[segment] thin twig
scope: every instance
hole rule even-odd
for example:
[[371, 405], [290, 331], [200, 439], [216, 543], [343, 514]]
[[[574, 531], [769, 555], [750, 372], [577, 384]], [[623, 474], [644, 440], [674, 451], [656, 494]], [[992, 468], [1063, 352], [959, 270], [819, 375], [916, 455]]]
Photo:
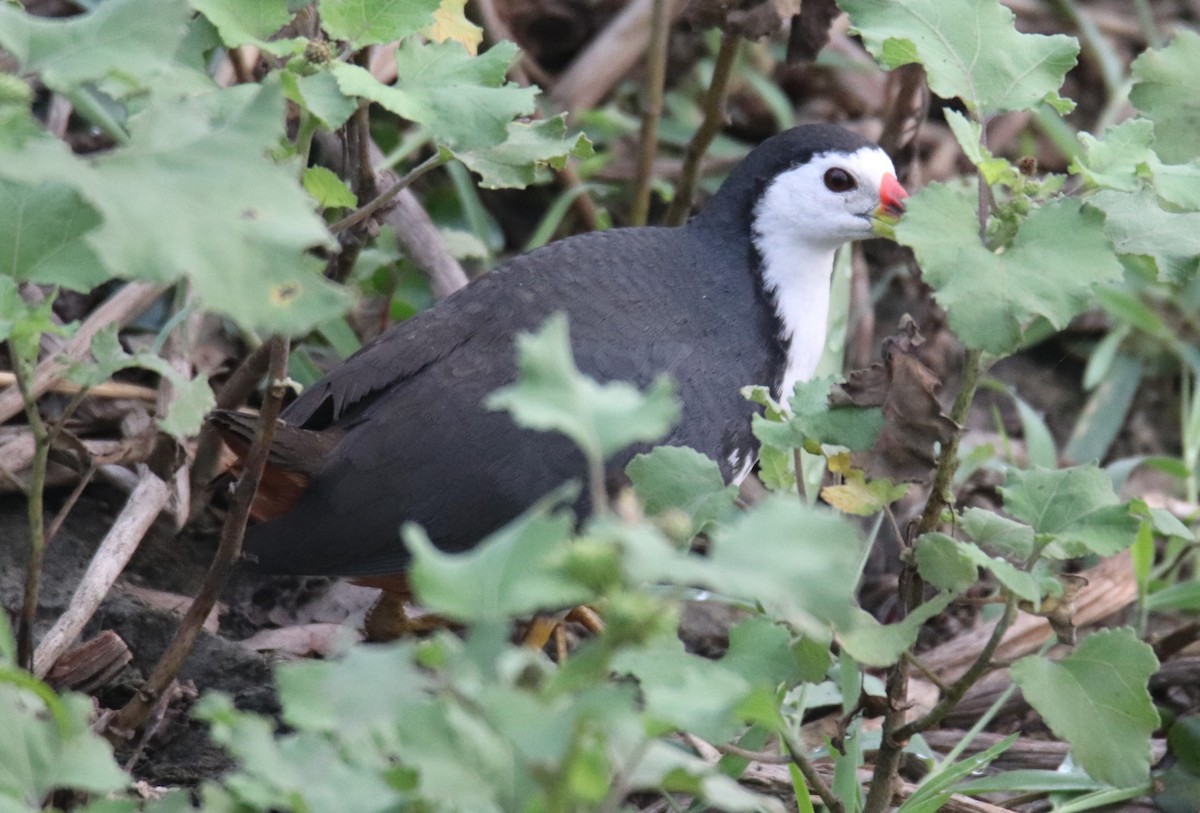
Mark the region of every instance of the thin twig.
[[174, 680], [192, 649], [198, 634], [227, 581], [241, 554], [242, 543], [253, 497], [262, 478], [286, 387], [288, 344], [281, 336], [271, 338], [270, 384], [261, 411], [258, 432], [248, 451], [243, 474], [235, 488], [232, 503], [224, 524], [218, 549], [200, 592], [192, 602], [169, 646], [160, 658], [149, 678], [129, 702], [114, 717], [108, 729], [110, 738], [119, 739], [129, 735], [144, 723], [158, 699]]
[[330, 231], [336, 234], [365, 220], [383, 207], [397, 195], [422, 176], [444, 164], [447, 159], [439, 152], [431, 156], [423, 162], [415, 167], [372, 200], [354, 212], [331, 225]]
[[645, 225], [648, 219], [653, 163], [657, 150], [658, 127], [663, 105], [669, 27], [666, 20], [667, 12], [667, 0], [653, 0], [650, 41], [647, 48], [647, 77], [645, 82], [635, 189], [630, 214], [630, 223], [635, 226]]
[[690, 211], [699, 173], [701, 161], [712, 141], [725, 123], [723, 103], [727, 86], [740, 45], [740, 37], [735, 33], [723, 32], [715, 62], [712, 79], [702, 102], [704, 117], [702, 123], [688, 145], [679, 183], [665, 220], [666, 225], [675, 226], [685, 222]]
[[966, 693], [982, 675], [992, 667], [992, 657], [1002, 641], [1005, 634], [1016, 617], [1016, 597], [1011, 597], [1006, 601], [1004, 613], [994, 629], [991, 637], [967, 671], [947, 689], [937, 704], [924, 716], [900, 727], [893, 732], [893, 736], [901, 742], [937, 724], [953, 709]]

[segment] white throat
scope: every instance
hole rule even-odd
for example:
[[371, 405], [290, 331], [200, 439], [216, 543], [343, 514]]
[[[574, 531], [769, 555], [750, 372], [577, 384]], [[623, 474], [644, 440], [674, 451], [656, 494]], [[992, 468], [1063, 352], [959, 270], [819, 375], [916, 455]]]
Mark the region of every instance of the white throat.
[[784, 234], [756, 234], [755, 242], [763, 261], [762, 277], [765, 289], [774, 296], [776, 312], [782, 326], [781, 337], [787, 349], [786, 366], [779, 389], [773, 396], [786, 405], [796, 383], [812, 378], [824, 351], [830, 302], [830, 285], [836, 248], [817, 246]]

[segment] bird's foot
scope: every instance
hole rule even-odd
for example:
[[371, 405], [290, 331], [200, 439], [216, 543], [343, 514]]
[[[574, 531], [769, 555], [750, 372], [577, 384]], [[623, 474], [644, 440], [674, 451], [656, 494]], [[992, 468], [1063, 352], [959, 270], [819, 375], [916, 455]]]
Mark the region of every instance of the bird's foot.
[[594, 634], [600, 634], [604, 629], [604, 623], [595, 610], [585, 605], [581, 605], [570, 610], [552, 615], [542, 615], [534, 616], [522, 642], [527, 647], [541, 652], [553, 639], [555, 660], [561, 663], [566, 659], [568, 650], [565, 624], [569, 622], [577, 622]]

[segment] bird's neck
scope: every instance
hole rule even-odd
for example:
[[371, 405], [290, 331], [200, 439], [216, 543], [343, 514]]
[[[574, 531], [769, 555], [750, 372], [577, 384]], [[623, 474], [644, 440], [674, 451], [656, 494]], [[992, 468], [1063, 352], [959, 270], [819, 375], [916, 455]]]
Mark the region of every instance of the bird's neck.
[[816, 245], [790, 237], [759, 234], [754, 237], [754, 244], [760, 256], [763, 287], [773, 301], [781, 332], [780, 339], [786, 349], [786, 364], [774, 395], [781, 401], [786, 402], [797, 382], [809, 380], [815, 372], [824, 350], [830, 303], [830, 284], [836, 246]]

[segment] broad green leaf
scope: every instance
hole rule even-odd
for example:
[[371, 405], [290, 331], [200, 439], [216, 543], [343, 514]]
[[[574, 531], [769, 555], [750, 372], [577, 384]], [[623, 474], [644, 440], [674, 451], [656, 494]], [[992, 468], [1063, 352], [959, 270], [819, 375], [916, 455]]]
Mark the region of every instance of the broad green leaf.
[[69, 186], [52, 182], [34, 186], [0, 179], [0, 210], [6, 213], [0, 220], [0, 246], [7, 247], [0, 265], [0, 273], [19, 281], [27, 281], [87, 292], [105, 281], [111, 276], [82, 237], [101, 223], [98, 214]]
[[974, 544], [955, 540], [958, 551], [975, 565], [989, 570], [1006, 589], [1020, 598], [1037, 606], [1043, 597], [1042, 587], [1035, 576], [1019, 569], [1007, 560], [989, 555]]
[[921, 626], [946, 608], [956, 596], [952, 593], [946, 592], [927, 600], [898, 623], [882, 624], [864, 610], [855, 606], [850, 623], [838, 627], [837, 636], [845, 651], [858, 662], [867, 666], [882, 667], [893, 665], [916, 642]]
[[1161, 198], [1169, 203], [1188, 211], [1200, 211], [1200, 158], [1183, 164], [1165, 164], [1155, 159], [1151, 166], [1156, 191]]
[[355, 207], [358, 202], [356, 197], [346, 184], [337, 175], [327, 168], [319, 166], [307, 167], [303, 174], [303, 185], [306, 191], [315, 198], [322, 208], [344, 208]]
[[1024, 327], [1039, 315], [1060, 328], [1092, 303], [1094, 285], [1119, 279], [1123, 272], [1104, 234], [1102, 218], [1075, 199], [1061, 198], [1034, 210], [1020, 228], [1011, 246], [1001, 252], [992, 252], [980, 243], [974, 194], [963, 188], [932, 184], [908, 200], [908, 211], [896, 228], [897, 240], [913, 249], [939, 303], [947, 310], [952, 328], [967, 345], [998, 354], [1007, 354], [1019, 345]]
[[[0, 719], [5, 720], [5, 735], [0, 738], [0, 796], [25, 802], [17, 810], [40, 810], [43, 799], [52, 791], [59, 788], [101, 793], [122, 789], [128, 781], [128, 776], [118, 768], [108, 742], [91, 731], [92, 702], [88, 697], [71, 693], [59, 696], [33, 678], [9, 679], [7, 674], [0, 677]], [[27, 680], [28, 688], [20, 688]]]
[[1156, 263], [1161, 281], [1185, 282], [1196, 271], [1200, 249], [1200, 212], [1175, 213], [1164, 210], [1150, 191], [1143, 190], [1133, 193], [1102, 191], [1086, 199], [1087, 204], [1105, 214], [1104, 230], [1118, 253], [1151, 257]]
[[270, 37], [290, 21], [292, 17], [287, 0], [191, 0], [191, 5], [208, 19], [218, 30], [225, 45], [232, 47], [250, 44], [264, 49], [277, 56], [283, 56], [293, 51], [292, 41], [268, 41]]
[[964, 592], [978, 581], [978, 571], [976, 563], [960, 549], [957, 540], [940, 533], [927, 533], [918, 538], [915, 544], [915, 557], [917, 566], [922, 578], [940, 589], [958, 593]]
[[1057, 95], [1067, 71], [1074, 67], [1080, 46], [1074, 38], [1061, 35], [1048, 36], [1019, 33], [1014, 26], [1014, 13], [996, 0], [839, 0], [838, 5], [849, 13], [853, 29], [861, 35], [869, 51], [889, 69], [916, 62], [924, 66], [931, 90], [943, 98], [960, 97], [979, 118], [1009, 110], [1024, 110], [1045, 101], [1065, 114], [1074, 105]]
[[1156, 151], [1164, 161], [1174, 164], [1185, 163], [1196, 157], [1196, 135], [1200, 130], [1200, 88], [1194, 79], [1200, 74], [1200, 33], [1182, 27], [1167, 48], [1145, 51], [1133, 63], [1131, 69], [1136, 81], [1130, 92], [1130, 101], [1155, 123]]
[[756, 810], [771, 813], [784, 813], [785, 808], [778, 799], [752, 792], [718, 770], [717, 766], [689, 753], [673, 744], [660, 740], [650, 740], [643, 751], [635, 752], [640, 758], [628, 767], [630, 772], [628, 782], [631, 789], [650, 790], [660, 788], [669, 791], [697, 796], [714, 809], [734, 813], [751, 813]]
[[407, 38], [434, 22], [433, 16], [439, 5], [439, 0], [322, 0], [320, 7], [322, 24], [332, 38], [350, 42], [356, 49], [368, 45], [379, 44]]
[[964, 531], [977, 543], [985, 547], [1008, 555], [1020, 561], [1026, 561], [1034, 551], [1034, 530], [1028, 525], [1020, 523], [985, 509], [972, 507], [964, 510], [962, 517]]
[[626, 382], [599, 383], [579, 372], [571, 355], [566, 316], [560, 313], [551, 316], [537, 333], [520, 335], [517, 340], [519, 377], [515, 383], [491, 394], [485, 402], [488, 408], [509, 410], [520, 425], [539, 430], [560, 432], [568, 436], [593, 460], [603, 460], [631, 444], [656, 440], [662, 437], [679, 418], [680, 408], [673, 394], [673, 385], [664, 377], [659, 377], [644, 394]]
[[540, 610], [554, 610], [586, 603], [594, 598], [592, 592], [563, 572], [560, 566], [574, 526], [574, 515], [564, 509], [549, 514], [545, 505], [532, 510], [487, 538], [476, 548], [461, 554], [444, 553], [435, 548], [418, 526], [409, 525], [404, 528], [404, 539], [414, 558], [410, 575], [414, 588], [423, 605], [450, 618], [465, 621], [489, 621], [506, 619]]
[[689, 537], [699, 533], [731, 509], [737, 496], [737, 487], [726, 484], [716, 463], [701, 453], [686, 447], [659, 446], [647, 453], [636, 456], [626, 467], [626, 471], [648, 514], [659, 515], [674, 508], [687, 517], [690, 524]]
[[[729, 648], [719, 662], [724, 669], [740, 675], [749, 683], [756, 686], [764, 686], [773, 690], [780, 685], [793, 685], [804, 678], [792, 635], [783, 627], [761, 616], [752, 616], [734, 625], [729, 631]], [[827, 657], [829, 650], [821, 648]]]
[[1134, 191], [1140, 188], [1142, 178], [1149, 174], [1150, 164], [1156, 159], [1153, 153], [1154, 137], [1154, 126], [1151, 121], [1143, 119], [1132, 119], [1107, 128], [1101, 140], [1083, 131], [1078, 136], [1083, 149], [1081, 154], [1077, 155], [1070, 168], [1072, 172], [1080, 173], [1090, 183], [1099, 187], [1124, 191]]
[[340, 62], [333, 65], [332, 71], [343, 93], [374, 101], [401, 117], [428, 127], [435, 141], [454, 150], [483, 150], [503, 143], [509, 137], [509, 124], [517, 117], [534, 113], [536, 90], [505, 82], [505, 75], [517, 52], [516, 46], [508, 42], [498, 43], [477, 57], [470, 56], [458, 42], [426, 43], [413, 38], [402, 43], [396, 52], [398, 76], [395, 86], [383, 85], [361, 67]]
[[751, 684], [737, 672], [728, 669], [720, 662], [687, 653], [676, 635], [657, 640], [647, 648], [619, 653], [613, 662], [613, 670], [618, 673], [632, 675], [637, 678], [650, 715], [680, 730], [687, 730], [713, 742], [725, 742], [732, 738], [742, 726], [733, 712], [751, 690]]
[[316, 118], [326, 127], [332, 130], [341, 126], [357, 108], [356, 100], [343, 94], [334, 76], [328, 71], [323, 70], [307, 76], [300, 75], [289, 70], [284, 70], [279, 73], [281, 83], [286, 97]]
[[52, 179], [74, 187], [103, 220], [83, 237], [114, 275], [166, 282], [187, 278], [204, 307], [226, 314], [243, 327], [296, 334], [336, 315], [348, 304], [347, 295], [320, 276], [321, 262], [310, 255], [311, 248], [331, 245], [331, 237], [297, 181], [298, 170], [277, 164], [267, 156], [284, 135], [284, 102], [278, 85], [241, 86], [227, 90], [169, 100], [152, 99], [144, 111], [130, 120], [130, 144], [89, 158], [59, 157], [38, 139], [26, 139], [20, 151], [0, 159], [0, 175], [34, 184]]
[[739, 520], [714, 532], [706, 567], [710, 575], [709, 586], [725, 594], [756, 600], [773, 616], [796, 626], [800, 631], [820, 640], [828, 640], [828, 623], [842, 628], [852, 623], [855, 590], [858, 577], [857, 564], [863, 544], [855, 527], [831, 512], [805, 506], [792, 497], [778, 496], [766, 499]]
[[1085, 638], [1073, 652], [1056, 662], [1041, 656], [1028, 656], [1012, 665], [1011, 676], [1029, 702], [1056, 734], [1070, 742], [1073, 759], [1093, 777], [1118, 787], [1132, 786], [1147, 781], [1150, 767], [1150, 736], [1160, 723], [1146, 684], [1159, 665], [1151, 647], [1138, 640], [1132, 629], [1101, 630]]
[[[119, 98], [144, 88], [167, 75], [179, 81], [185, 72], [174, 60], [174, 52], [184, 36], [191, 11], [186, 0], [107, 0], [88, 13], [65, 19], [34, 17], [10, 4], [0, 4], [0, 46], [16, 57], [23, 71], [37, 73], [48, 87], [68, 94], [88, 83], [102, 83], [106, 94]], [[194, 85], [212, 84], [198, 74], [193, 77]]]
[[[1114, 555], [1133, 543], [1139, 523], [1126, 506], [1120, 504], [1107, 475], [1095, 465], [1056, 470], [1034, 468], [1023, 470], [1010, 469], [1006, 483], [1001, 490], [1005, 500], [1005, 510], [1013, 516], [1030, 524], [1036, 533], [1050, 535], [1066, 551], [1057, 551], [1058, 555], [1076, 556], [1089, 551], [1104, 556]], [[1049, 548], [1047, 553], [1057, 553]]]
[[781, 449], [803, 448], [808, 441], [824, 444], [843, 446], [854, 451], [869, 449], [874, 443], [883, 425], [882, 411], [877, 408], [846, 406], [830, 407], [827, 397], [835, 379], [825, 377], [797, 383], [788, 400], [790, 415], [784, 415], [781, 423], [756, 414], [753, 420], [753, 431], [762, 442]]
[[529, 122], [514, 121], [509, 124], [507, 138], [499, 144], [483, 148], [453, 150], [454, 155], [480, 176], [480, 185], [486, 188], [523, 188], [539, 180], [539, 172], [547, 166], [562, 170], [569, 156], [585, 158], [592, 154], [592, 145], [583, 134], [566, 137], [565, 115]]

